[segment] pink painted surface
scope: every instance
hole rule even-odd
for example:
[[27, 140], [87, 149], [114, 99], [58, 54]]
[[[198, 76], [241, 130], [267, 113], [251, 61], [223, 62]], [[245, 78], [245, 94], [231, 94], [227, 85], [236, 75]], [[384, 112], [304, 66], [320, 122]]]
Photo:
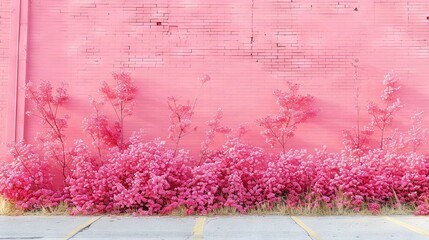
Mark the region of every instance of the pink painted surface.
[[[90, 113], [89, 96], [97, 97], [101, 80], [111, 80], [111, 72], [124, 70], [131, 73], [139, 88], [134, 115], [127, 120], [125, 130], [129, 133], [138, 128], [144, 128], [148, 138], [161, 137], [166, 138], [169, 116], [166, 100], [168, 96], [175, 96], [184, 101], [198, 98], [194, 121], [199, 131], [183, 139], [181, 146], [196, 150], [204, 139], [205, 123], [218, 108], [223, 108], [225, 125], [236, 128], [242, 123], [248, 123], [251, 129], [245, 141], [268, 148], [259, 134], [260, 129], [254, 120], [276, 111], [275, 99], [272, 93], [275, 88], [284, 88], [287, 80], [301, 84], [301, 92], [314, 95], [319, 112], [317, 117], [299, 128], [289, 147], [320, 147], [325, 144], [332, 150], [341, 148], [341, 130], [354, 126], [356, 119], [356, 102], [361, 107], [361, 122], [367, 122], [366, 107], [369, 100], [378, 100], [381, 93], [383, 75], [393, 69], [401, 79], [402, 87], [400, 95], [405, 107], [394, 124], [399, 127], [408, 126], [411, 122], [409, 118], [415, 111], [425, 111], [429, 117], [429, 19], [429, 1], [376, 0], [318, 1], [243, 0], [237, 1], [186, 0], [178, 1], [157, 0], [103, 1], [99, 0], [81, 1], [32, 0], [29, 7], [28, 54], [26, 69], [26, 79], [37, 83], [44, 79], [56, 83], [63, 81], [69, 84], [71, 100], [65, 111], [71, 116], [68, 140], [82, 137], [81, 124], [83, 117]], [[25, 118], [25, 136], [29, 141], [41, 126], [37, 119]], [[209, 74], [212, 80], [201, 90], [198, 77]], [[0, 70], [0, 83], [6, 82]], [[7, 8], [7, 1], [2, 1], [1, 8]], [[7, 36], [0, 27], [0, 36]], [[423, 123], [429, 127], [427, 116]], [[357, 65], [357, 79], [353, 65]], [[9, 83], [16, 81], [8, 78]]]
[[0, 3], [0, 87], [2, 91], [0, 91], [0, 130], [0, 151], [5, 151], [5, 146], [6, 139], [8, 104], [8, 97], [9, 75], [10, 44], [11, 24], [11, 0], [2, 0]]
[[9, 114], [15, 110], [10, 106], [15, 98], [11, 93], [11, 88], [14, 84], [16, 68], [15, 66], [17, 53], [16, 48], [17, 43], [16, 38], [16, 32], [18, 24], [16, 20], [18, 13], [15, 2], [10, 0], [0, 1], [0, 90], [0, 133], [0, 152], [4, 152], [6, 149], [6, 143], [10, 140], [9, 136], [13, 133], [8, 129], [13, 129], [13, 114]]

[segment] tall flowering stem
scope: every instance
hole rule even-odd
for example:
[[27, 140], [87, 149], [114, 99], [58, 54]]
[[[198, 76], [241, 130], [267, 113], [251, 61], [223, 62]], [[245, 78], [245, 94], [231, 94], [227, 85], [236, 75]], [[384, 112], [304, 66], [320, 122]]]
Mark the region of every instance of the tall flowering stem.
[[117, 118], [117, 122], [121, 131], [120, 132], [120, 138], [119, 147], [122, 148], [124, 144], [124, 138], [123, 134], [124, 128], [124, 119], [128, 116], [132, 115], [132, 108], [135, 100], [137, 89], [133, 82], [129, 73], [122, 72], [120, 73], [113, 73], [113, 77], [117, 84], [113, 87], [109, 86], [106, 82], [103, 82], [100, 90], [103, 95], [111, 104], [113, 108]]
[[343, 140], [342, 142], [345, 147], [345, 148], [350, 154], [355, 156], [360, 157], [365, 153], [370, 150], [370, 146], [369, 144], [370, 140], [370, 136], [372, 136], [374, 132], [374, 131], [371, 126], [365, 126], [362, 130], [356, 127], [354, 127], [350, 130], [344, 130], [343, 133]]
[[316, 115], [317, 110], [313, 108], [313, 104], [314, 100], [312, 95], [302, 95], [298, 94], [299, 89], [299, 85], [288, 82], [288, 89], [285, 91], [279, 90], [275, 90], [274, 95], [277, 99], [277, 105], [279, 106], [279, 110], [277, 114], [265, 117], [257, 121], [260, 126], [265, 129], [260, 133], [265, 137], [267, 143], [273, 147], [278, 145], [282, 148], [282, 152], [286, 154], [286, 144], [288, 139], [294, 136], [297, 125], [305, 122]]
[[224, 126], [222, 126], [221, 121], [223, 117], [223, 113], [221, 109], [218, 109], [216, 113], [214, 114], [212, 119], [207, 122], [209, 129], [206, 133], [206, 139], [202, 142], [201, 147], [201, 156], [203, 159], [206, 155], [209, 149], [209, 147], [214, 141], [217, 132], [218, 133], [223, 134], [227, 134], [231, 132], [232, 130], [231, 128]]
[[178, 103], [177, 99], [173, 97], [168, 97], [168, 105], [170, 112], [171, 110], [170, 119], [171, 123], [168, 129], [169, 133], [168, 138], [175, 143], [174, 150], [174, 156], [176, 156], [180, 140], [188, 133], [193, 130], [196, 130], [196, 127], [192, 127], [192, 118], [194, 114], [193, 107], [189, 103], [183, 104]]
[[424, 128], [422, 121], [423, 119], [423, 112], [417, 112], [419, 113], [415, 113], [412, 117], [412, 125], [411, 127], [408, 131], [405, 138], [405, 143], [410, 146], [413, 152], [416, 152], [419, 147], [425, 144], [426, 144], [427, 140], [428, 133], [428, 129]]
[[[359, 87], [356, 87], [355, 96], [356, 106], [355, 104], [356, 112], [356, 126], [349, 130], [343, 130], [343, 144], [348, 152], [352, 155], [357, 156], [360, 160], [360, 157], [370, 149], [369, 142], [369, 138], [374, 132], [372, 126], [364, 126], [363, 129], [361, 128], [360, 115], [360, 108], [359, 103], [360, 93], [359, 95], [360, 90]], [[355, 59], [352, 63], [354, 70], [354, 82], [357, 86], [358, 82], [358, 67], [359, 59]]]
[[[181, 140], [185, 135], [191, 131], [195, 131], [198, 127], [192, 127], [192, 119], [198, 98], [198, 97], [195, 98], [192, 106], [189, 101], [185, 104], [180, 104], [176, 98], [170, 95], [167, 100], [168, 107], [170, 111], [170, 125], [168, 129], [169, 134], [168, 138], [173, 141], [175, 145], [174, 148], [174, 156], [177, 156], [178, 147]], [[201, 85], [200, 89], [202, 89], [207, 82], [211, 80], [209, 75], [205, 74], [199, 78]]]
[[104, 103], [102, 102], [91, 99], [91, 104], [93, 107], [93, 113], [87, 118], [83, 119], [83, 130], [89, 134], [92, 139], [92, 144], [97, 150], [100, 160], [102, 160], [102, 149], [106, 147], [112, 147], [120, 145], [121, 137], [121, 127], [117, 121], [112, 127], [109, 123], [109, 119], [101, 110]]
[[43, 81], [38, 87], [34, 86], [31, 82], [27, 84], [25, 88], [26, 98], [30, 100], [33, 104], [33, 109], [27, 112], [27, 114], [41, 119], [43, 124], [48, 126], [47, 132], [39, 137], [39, 139], [48, 149], [47, 156], [52, 157], [60, 167], [64, 180], [67, 176], [67, 172], [69, 168], [69, 162], [67, 158], [67, 154], [64, 131], [67, 127], [67, 122], [68, 116], [66, 115], [59, 117], [58, 114], [59, 109], [69, 100], [69, 98], [65, 84], [55, 89], [53, 93], [53, 88], [49, 81]]
[[369, 103], [368, 108], [368, 112], [371, 118], [370, 125], [380, 130], [380, 149], [383, 149], [386, 128], [391, 124], [395, 113], [399, 111], [402, 107], [400, 100], [397, 97], [397, 93], [400, 88], [398, 84], [398, 80], [397, 76], [392, 73], [388, 73], [384, 78], [383, 82], [384, 88], [383, 94], [381, 95], [381, 99], [383, 103], [383, 106], [380, 106], [372, 102]]

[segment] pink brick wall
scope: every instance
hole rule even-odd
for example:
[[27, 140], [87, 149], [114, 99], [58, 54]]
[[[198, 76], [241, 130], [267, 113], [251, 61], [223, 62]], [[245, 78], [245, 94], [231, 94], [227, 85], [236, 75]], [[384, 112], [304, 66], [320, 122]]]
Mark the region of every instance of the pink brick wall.
[[[406, 106], [396, 124], [403, 127], [409, 123], [408, 117], [415, 111], [424, 110], [429, 117], [429, 19], [429, 0], [349, 0], [345, 1], [317, 0], [236, 0], [176, 0], [111, 0], [62, 1], [54, 0], [31, 0], [29, 8], [29, 18], [27, 80], [38, 82], [44, 80], [69, 82], [72, 99], [66, 110], [72, 117], [69, 140], [81, 136], [80, 127], [82, 119], [90, 110], [88, 95], [96, 96], [100, 81], [109, 79], [112, 71], [130, 71], [140, 87], [134, 116], [128, 119], [126, 130], [145, 128], [148, 138], [166, 137], [169, 122], [166, 98], [173, 95], [184, 100], [198, 98], [195, 121], [200, 128], [195, 134], [184, 139], [183, 145], [198, 147], [204, 136], [205, 122], [218, 107], [224, 110], [225, 124], [234, 127], [246, 121], [251, 128], [247, 141], [265, 147], [254, 120], [274, 112], [276, 107], [272, 93], [274, 88], [283, 88], [287, 80], [301, 83], [302, 91], [315, 96], [320, 113], [315, 120], [299, 129], [290, 147], [317, 147], [327, 145], [334, 149], [341, 146], [341, 130], [352, 126], [356, 118], [354, 105], [358, 102], [362, 110], [362, 121], [366, 121], [365, 106], [370, 99], [379, 99], [382, 76], [390, 70], [395, 70], [402, 80], [401, 98]], [[25, 136], [29, 139], [39, 127], [38, 120], [26, 119]], [[202, 90], [197, 78], [208, 73], [212, 79]], [[0, 43], [0, 64], [4, 64], [2, 54], [4, 43]], [[7, 9], [7, 1], [1, 0], [0, 9]], [[358, 65], [356, 80], [353, 62]], [[7, 36], [2, 25], [0, 36]], [[0, 70], [0, 82], [6, 81]], [[0, 24], [6, 24], [2, 16]], [[359, 88], [359, 99], [355, 98]]]
[[9, 75], [10, 47], [11, 21], [11, 9], [12, 9], [10, 0], [1, 0], [0, 3], [0, 90], [1, 88], [0, 95], [0, 151], [3, 151], [5, 148], [5, 144], [7, 141], [6, 137], [7, 115], [8, 110], [7, 103], [8, 105]]

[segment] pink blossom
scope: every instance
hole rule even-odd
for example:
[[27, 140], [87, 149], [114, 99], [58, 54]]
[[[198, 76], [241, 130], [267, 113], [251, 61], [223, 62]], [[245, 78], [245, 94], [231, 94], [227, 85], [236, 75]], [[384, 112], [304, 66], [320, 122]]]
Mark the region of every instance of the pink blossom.
[[231, 132], [231, 128], [224, 126], [222, 126], [220, 122], [223, 117], [223, 113], [221, 109], [218, 109], [216, 113], [213, 115], [213, 119], [207, 122], [207, 126], [208, 125], [210, 129], [206, 132], [206, 139], [202, 142], [201, 147], [202, 148], [201, 153], [204, 157], [207, 153], [209, 147], [214, 141], [216, 133], [225, 134], [227, 134]]
[[404, 140], [406, 145], [410, 146], [413, 152], [416, 152], [419, 147], [427, 143], [428, 129], [424, 128], [422, 123], [423, 117], [423, 112], [419, 112], [412, 116], [412, 126], [407, 133]]
[[116, 115], [117, 120], [114, 124], [118, 129], [119, 139], [118, 146], [123, 148], [124, 142], [124, 138], [123, 134], [124, 130], [124, 119], [128, 116], [132, 115], [134, 103], [137, 91], [137, 88], [133, 82], [129, 73], [123, 72], [118, 73], [112, 73], [113, 77], [117, 84], [113, 87], [109, 86], [106, 82], [103, 82], [100, 91], [105, 99], [109, 101]]
[[30, 115], [41, 119], [43, 124], [47, 126], [46, 131], [40, 134], [38, 138], [39, 144], [44, 146], [43, 149], [47, 149], [45, 155], [51, 157], [58, 165], [61, 169], [62, 178], [66, 179], [68, 173], [70, 162], [68, 155], [66, 144], [66, 138], [64, 132], [68, 125], [67, 126], [68, 115], [59, 116], [60, 109], [66, 104], [69, 99], [65, 83], [56, 89], [55, 93], [53, 93], [53, 88], [49, 81], [42, 81], [37, 88], [30, 82], [26, 85], [25, 90], [26, 97], [33, 105], [32, 110], [27, 113]]
[[381, 99], [383, 103], [383, 106], [378, 105], [373, 102], [369, 102], [367, 109], [368, 109], [368, 113], [371, 117], [370, 124], [372, 126], [379, 129], [381, 134], [380, 147], [383, 149], [385, 138], [385, 134], [386, 128], [392, 124], [393, 118], [396, 113], [402, 108], [402, 104], [397, 96], [397, 93], [400, 88], [398, 85], [398, 78], [391, 73], [390, 73], [385, 76], [383, 81], [384, 89]]
[[284, 154], [286, 151], [286, 143], [287, 139], [293, 137], [297, 126], [302, 123], [315, 116], [317, 111], [312, 108], [313, 102], [313, 97], [309, 95], [305, 96], [298, 94], [299, 85], [288, 82], [288, 91], [275, 90], [274, 95], [276, 96], [279, 107], [279, 111], [276, 115], [268, 116], [258, 120], [258, 124], [265, 129], [261, 133], [265, 138], [267, 143], [273, 147], [279, 144]]
[[30, 210], [39, 209], [45, 207], [55, 207], [62, 199], [62, 195], [60, 191], [56, 189], [53, 183], [53, 170], [47, 160], [38, 154], [41, 150], [36, 146], [20, 142], [11, 146], [10, 153], [14, 160], [11, 162], [0, 165], [0, 195], [10, 200], [15, 203], [16, 207], [25, 210]]
[[171, 140], [175, 142], [175, 149], [174, 154], [178, 153], [177, 152], [179, 143], [182, 138], [186, 135], [193, 130], [197, 130], [191, 126], [192, 122], [192, 118], [194, 114], [193, 108], [189, 102], [182, 104], [178, 103], [177, 99], [173, 97], [168, 97], [168, 107], [171, 113], [170, 116], [170, 125], [168, 129], [169, 134], [168, 137]]

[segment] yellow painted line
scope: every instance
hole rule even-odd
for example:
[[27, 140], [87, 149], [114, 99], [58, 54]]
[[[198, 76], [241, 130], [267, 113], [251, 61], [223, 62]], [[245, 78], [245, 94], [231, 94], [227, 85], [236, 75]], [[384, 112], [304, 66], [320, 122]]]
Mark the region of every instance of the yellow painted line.
[[206, 219], [206, 217], [198, 217], [196, 220], [196, 222], [193, 231], [194, 240], [199, 240], [203, 239], [203, 234], [204, 226]]
[[314, 240], [321, 240], [321, 239], [317, 233], [302, 221], [297, 217], [295, 216], [291, 216], [292, 220], [294, 220], [299, 226], [305, 230], [310, 237]]
[[67, 234], [63, 239], [63, 240], [67, 240], [70, 239], [85, 228], [89, 226], [102, 217], [100, 216], [96, 217], [91, 218], [85, 222], [78, 226], [68, 233]]
[[395, 219], [391, 217], [384, 217], [384, 219], [385, 219], [396, 224], [408, 229], [412, 231], [427, 237], [429, 237], [429, 231], [423, 229], [416, 226], [411, 225], [405, 222]]

